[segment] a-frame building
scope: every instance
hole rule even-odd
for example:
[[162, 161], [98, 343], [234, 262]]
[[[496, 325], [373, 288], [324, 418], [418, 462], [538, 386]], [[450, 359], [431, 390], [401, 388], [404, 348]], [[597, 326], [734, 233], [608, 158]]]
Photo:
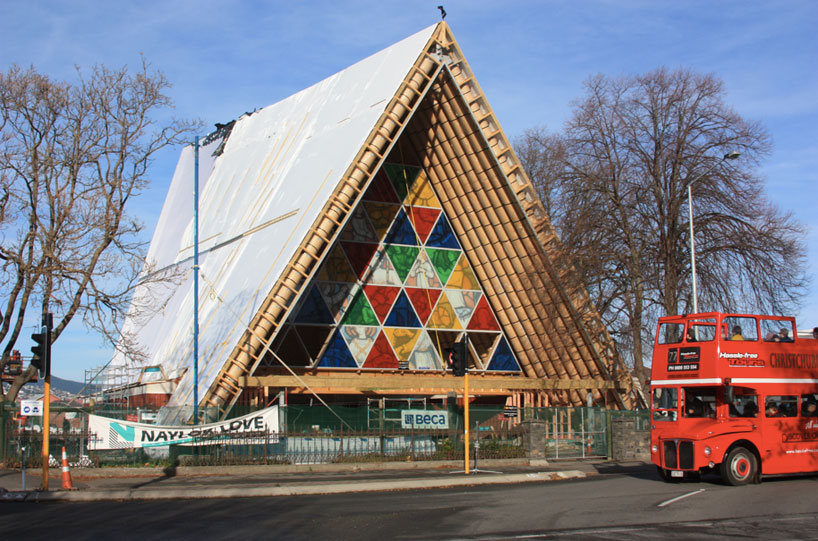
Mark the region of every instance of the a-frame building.
[[[235, 403], [262, 403], [280, 391], [355, 396], [432, 396], [462, 388], [462, 379], [445, 372], [445, 352], [455, 342], [468, 336], [471, 392], [474, 396], [532, 406], [593, 404], [629, 409], [634, 402], [631, 379], [586, 292], [571, 279], [571, 266], [538, 198], [446, 23], [440, 22], [283, 101], [242, 117], [208, 138], [201, 151], [200, 266], [201, 287], [198, 389], [201, 407], [216, 407], [223, 417]], [[145, 322], [130, 317], [124, 329], [148, 350], [142, 365], [159, 365], [181, 377], [170, 406], [192, 405], [192, 272], [167, 291], [163, 310]], [[190, 197], [193, 175], [192, 150], [184, 150], [148, 256], [160, 267], [191, 268], [193, 229]], [[147, 304], [158, 302], [156, 290], [140, 292], [136, 301]], [[114, 364], [131, 365], [133, 360], [120, 356]]]

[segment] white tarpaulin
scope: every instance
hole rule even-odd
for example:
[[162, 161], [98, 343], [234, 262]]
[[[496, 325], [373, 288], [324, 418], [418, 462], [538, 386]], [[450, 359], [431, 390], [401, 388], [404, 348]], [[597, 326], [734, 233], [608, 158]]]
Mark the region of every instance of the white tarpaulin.
[[261, 434], [277, 434], [279, 430], [279, 409], [277, 405], [245, 416], [221, 422], [201, 425], [163, 426], [124, 421], [89, 414], [89, 429], [93, 436], [89, 438], [88, 450], [100, 450], [166, 446], [171, 444], [186, 445], [211, 445], [224, 442], [225, 439], [240, 436], [250, 437]]

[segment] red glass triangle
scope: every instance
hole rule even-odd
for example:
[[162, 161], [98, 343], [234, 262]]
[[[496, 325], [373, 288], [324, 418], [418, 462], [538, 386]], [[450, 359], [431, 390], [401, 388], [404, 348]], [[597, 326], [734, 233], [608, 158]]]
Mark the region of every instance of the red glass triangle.
[[370, 260], [378, 247], [378, 244], [347, 242], [340, 242], [343, 248], [351, 265], [359, 279], [362, 279]]
[[375, 368], [398, 369], [398, 360], [393, 352], [392, 348], [382, 330], [381, 331], [367, 357], [362, 368]]
[[441, 211], [440, 209], [420, 207], [407, 207], [406, 211], [410, 218], [414, 226], [416, 233], [424, 244], [436, 222], [437, 218]]
[[495, 317], [486, 300], [486, 296], [482, 295], [473, 313], [468, 326], [468, 330], [476, 330], [499, 331], [500, 329]]
[[406, 288], [406, 292], [421, 321], [421, 324], [425, 325], [442, 291], [437, 289]]
[[378, 171], [364, 195], [363, 200], [393, 203], [398, 203], [400, 202], [385, 171], [382, 169]]
[[383, 323], [390, 310], [395, 299], [400, 291], [400, 287], [395, 287], [372, 285], [365, 285], [364, 289], [372, 307], [376, 314], [380, 323]]

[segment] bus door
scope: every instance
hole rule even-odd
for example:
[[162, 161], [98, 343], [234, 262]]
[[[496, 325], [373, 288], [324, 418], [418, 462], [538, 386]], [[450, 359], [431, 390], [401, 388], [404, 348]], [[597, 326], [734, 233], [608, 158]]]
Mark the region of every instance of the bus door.
[[793, 394], [765, 395], [761, 423], [763, 436], [761, 454], [763, 473], [770, 474], [806, 471], [807, 462], [811, 461], [806, 458], [804, 435], [799, 422], [799, 396]]

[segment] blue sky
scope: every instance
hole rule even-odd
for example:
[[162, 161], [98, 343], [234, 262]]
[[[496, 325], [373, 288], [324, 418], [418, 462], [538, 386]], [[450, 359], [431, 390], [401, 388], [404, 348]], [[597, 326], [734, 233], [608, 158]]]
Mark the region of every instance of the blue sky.
[[[593, 74], [620, 75], [643, 73], [663, 65], [713, 73], [724, 80], [728, 101], [743, 117], [763, 123], [774, 137], [774, 152], [762, 169], [772, 201], [808, 226], [809, 273], [818, 267], [818, 214], [815, 210], [818, 180], [818, 4], [815, 0], [541, 1], [359, 1], [117, 0], [28, 1], [0, 0], [0, 67], [4, 72], [10, 64], [31, 65], [54, 78], [71, 79], [75, 65], [87, 70], [97, 62], [112, 67], [138, 64], [140, 52], [172, 82], [176, 116], [202, 118], [208, 126], [233, 119], [246, 111], [272, 104], [439, 20], [437, 5], [442, 3], [449, 14], [446, 19], [508, 136], [512, 139], [526, 129], [540, 125], [557, 130], [569, 116], [572, 101], [581, 95], [583, 81]], [[86, 370], [107, 363], [112, 353], [76, 319], [55, 346], [54, 375], [82, 381]], [[178, 156], [178, 148], [160, 154], [151, 169], [152, 186], [132, 208], [152, 235]], [[798, 315], [799, 327], [818, 326], [818, 293], [811, 294]], [[19, 343], [19, 349], [28, 353], [28, 344]]]

